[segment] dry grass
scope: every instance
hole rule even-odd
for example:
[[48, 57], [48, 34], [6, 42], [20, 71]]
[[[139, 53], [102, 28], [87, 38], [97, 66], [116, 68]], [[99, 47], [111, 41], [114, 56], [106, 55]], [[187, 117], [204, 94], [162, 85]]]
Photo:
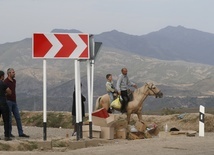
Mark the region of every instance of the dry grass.
[[[143, 120], [146, 124], [150, 124], [154, 123], [157, 124], [160, 130], [164, 130], [165, 125], [167, 124], [169, 128], [175, 127], [181, 130], [193, 130], [198, 131], [199, 129], [199, 114], [197, 113], [185, 113], [181, 114], [163, 115], [143, 115]], [[72, 123], [71, 125], [72, 120], [72, 116], [70, 112], [47, 112], [47, 125], [48, 127], [52, 127], [59, 128], [59, 127], [66, 128], [72, 128]], [[24, 126], [32, 126], [43, 127], [43, 112], [40, 111], [36, 112], [23, 111], [21, 114], [22, 122]], [[212, 114], [205, 114], [205, 131], [208, 132], [214, 132], [214, 115]], [[138, 120], [137, 115], [133, 114], [132, 114], [130, 122], [130, 125], [134, 125], [137, 120]], [[115, 114], [115, 118], [118, 119], [126, 119], [126, 115], [124, 114]], [[87, 121], [88, 119], [87, 114], [85, 120], [83, 121]], [[15, 122], [13, 118], [13, 123], [15, 126]], [[1, 123], [2, 125], [2, 120]]]

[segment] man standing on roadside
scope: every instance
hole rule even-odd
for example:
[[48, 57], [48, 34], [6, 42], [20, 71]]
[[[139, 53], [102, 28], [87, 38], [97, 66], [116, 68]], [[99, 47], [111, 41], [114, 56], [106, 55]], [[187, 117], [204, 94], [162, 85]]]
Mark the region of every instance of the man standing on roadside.
[[14, 79], [15, 77], [15, 72], [13, 68], [9, 68], [7, 71], [7, 74], [8, 76], [4, 81], [8, 86], [11, 90], [12, 92], [13, 93], [9, 96], [7, 96], [7, 103], [10, 111], [9, 120], [9, 125], [10, 137], [15, 137], [12, 133], [12, 113], [15, 118], [17, 126], [19, 137], [23, 137], [27, 138], [31, 137], [23, 133], [22, 124], [17, 103], [16, 102], [16, 80]]
[[9, 127], [9, 110], [6, 100], [6, 95], [11, 95], [11, 91], [7, 85], [3, 82], [4, 78], [4, 72], [0, 70], [0, 113], [2, 117], [4, 124], [4, 129], [5, 141], [13, 140], [10, 138]]
[[135, 88], [136, 89], [137, 89], [137, 85], [131, 82], [128, 77], [127, 75], [128, 71], [127, 68], [122, 68], [121, 71], [121, 73], [118, 78], [116, 87], [118, 91], [118, 94], [121, 95], [122, 99], [123, 99], [122, 101], [121, 112], [123, 113], [127, 112], [126, 109], [127, 106], [129, 101], [128, 93], [128, 89], [130, 85], [131, 86]]

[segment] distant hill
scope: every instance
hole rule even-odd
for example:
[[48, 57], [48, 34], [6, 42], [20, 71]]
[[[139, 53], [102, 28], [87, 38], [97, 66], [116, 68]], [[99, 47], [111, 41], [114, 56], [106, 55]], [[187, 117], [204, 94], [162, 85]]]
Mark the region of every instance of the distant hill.
[[[164, 94], [164, 99], [148, 98], [145, 102], [145, 109], [150, 110], [154, 110], [167, 107], [171, 108], [180, 107], [196, 107], [201, 104], [208, 106], [212, 106], [214, 93], [213, 86], [214, 76], [214, 65], [202, 62], [211, 62], [213, 52], [208, 55], [207, 53], [212, 50], [214, 45], [209, 42], [213, 39], [213, 34], [211, 34], [178, 26], [179, 27], [171, 27], [169, 26], [159, 31], [141, 36], [136, 36], [123, 33], [114, 30], [110, 32], [105, 32], [95, 36], [95, 40], [103, 42], [103, 46], [97, 56], [95, 63], [94, 101], [100, 95], [105, 94], [105, 75], [112, 72], [115, 83], [122, 67], [127, 67], [130, 80], [141, 86], [147, 82], [153, 82], [161, 89]], [[21, 110], [42, 110], [42, 80], [43, 75], [42, 64], [42, 60], [38, 60], [32, 59], [32, 42], [31, 37], [23, 40], [12, 43], [8, 43], [0, 45], [0, 69], [6, 70], [9, 66], [16, 69], [17, 89], [17, 98]], [[47, 60], [47, 76], [48, 110], [71, 110], [72, 94], [74, 87], [74, 60]], [[81, 61], [81, 78], [83, 85], [83, 93], [87, 98], [87, 86], [86, 63]], [[51, 32], [60, 33], [80, 33], [80, 30], [70, 30], [56, 29]], [[203, 56], [201, 56], [199, 50], [207, 46]], [[151, 52], [144, 52], [149, 50]], [[198, 63], [192, 63], [199, 61]], [[202, 41], [203, 39], [207, 41]]]
[[132, 53], [155, 58], [165, 60], [181, 60], [190, 62], [201, 63], [205, 64], [214, 65], [213, 56], [214, 58], [214, 34], [208, 33], [193, 29], [190, 29], [180, 26], [175, 27], [169, 26], [160, 30], [144, 35], [139, 36], [126, 34], [122, 32], [115, 30], [109, 32], [105, 32], [95, 36], [97, 40], [102, 40], [104, 46], [110, 47], [118, 49], [132, 52]]

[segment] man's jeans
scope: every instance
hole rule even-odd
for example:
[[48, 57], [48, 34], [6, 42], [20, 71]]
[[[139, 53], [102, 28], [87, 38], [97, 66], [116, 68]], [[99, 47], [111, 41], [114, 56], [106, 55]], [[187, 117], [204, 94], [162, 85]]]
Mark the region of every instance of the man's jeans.
[[110, 103], [112, 103], [114, 99], [113, 97], [113, 93], [109, 92], [107, 92], [110, 97]]
[[9, 131], [11, 135], [12, 131], [12, 112], [13, 114], [13, 115], [15, 118], [17, 126], [19, 136], [22, 135], [23, 135], [22, 123], [21, 120], [18, 107], [17, 103], [12, 101], [7, 100], [7, 103], [10, 111], [9, 118]]
[[123, 100], [122, 103], [121, 109], [122, 111], [126, 111], [126, 108], [128, 104], [129, 100], [128, 94], [127, 90], [123, 90], [122, 92], [121, 90], [121, 96]]

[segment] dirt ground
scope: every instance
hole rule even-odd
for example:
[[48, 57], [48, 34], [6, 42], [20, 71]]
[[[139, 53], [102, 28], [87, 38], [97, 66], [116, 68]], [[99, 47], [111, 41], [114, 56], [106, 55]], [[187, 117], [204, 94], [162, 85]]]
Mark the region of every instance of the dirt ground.
[[59, 151], [55, 150], [44, 152], [46, 151], [26, 151], [28, 152], [20, 151], [9, 151], [11, 152], [6, 151], [0, 152], [0, 154], [21, 155], [35, 155], [39, 154], [48, 155], [61, 155], [59, 154], [68, 155], [83, 155], [87, 154], [96, 155], [108, 155], [112, 154], [123, 155], [131, 155], [129, 154], [138, 155], [146, 154], [155, 155], [203, 155], [214, 155], [214, 133], [206, 133], [204, 137], [198, 137], [198, 135], [195, 137], [188, 137], [183, 135], [177, 136], [171, 136], [164, 132], [161, 132], [158, 137], [153, 138], [149, 139], [131, 140], [112, 140], [112, 142], [98, 147], [91, 147], [74, 150], [69, 150]]
[[[66, 149], [68, 148], [55, 149], [44, 151], [39, 150], [27, 151], [0, 151], [0, 155], [8, 154], [13, 155], [35, 155], [39, 154], [50, 155], [83, 155], [87, 154], [98, 155], [109, 155], [113, 154], [122, 155], [131, 155], [129, 154], [138, 155], [146, 154], [153, 155], [204, 155], [214, 155], [214, 116], [209, 114], [205, 116], [205, 137], [199, 137], [198, 132], [195, 137], [188, 137], [184, 134], [178, 135], [172, 135], [168, 132], [164, 132], [164, 127], [167, 122], [169, 128], [175, 127], [181, 130], [191, 130], [198, 131], [198, 114], [185, 114], [181, 115], [174, 115], [160, 116], [148, 115], [142, 116], [146, 123], [156, 123], [160, 130], [159, 135], [149, 139], [128, 140], [126, 139], [118, 139], [110, 140], [109, 139], [110, 143], [101, 144], [97, 147], [88, 147], [74, 150]], [[69, 139], [75, 139], [75, 137], [71, 137], [72, 129], [52, 128], [47, 128], [47, 136], [48, 140], [56, 138], [65, 138], [69, 133]], [[30, 140], [34, 140], [43, 141], [43, 128], [39, 127], [24, 126], [24, 133], [31, 135]], [[16, 127], [13, 127], [13, 132], [16, 137], [13, 141], [7, 142], [0, 140], [1, 143], [8, 144], [6, 143], [15, 144], [28, 139], [21, 139], [17, 137], [17, 131]], [[125, 119], [126, 115], [117, 115], [116, 117], [119, 119]], [[131, 122], [133, 124], [137, 117], [133, 115]], [[0, 129], [1, 137], [3, 136], [3, 128], [1, 125]]]

